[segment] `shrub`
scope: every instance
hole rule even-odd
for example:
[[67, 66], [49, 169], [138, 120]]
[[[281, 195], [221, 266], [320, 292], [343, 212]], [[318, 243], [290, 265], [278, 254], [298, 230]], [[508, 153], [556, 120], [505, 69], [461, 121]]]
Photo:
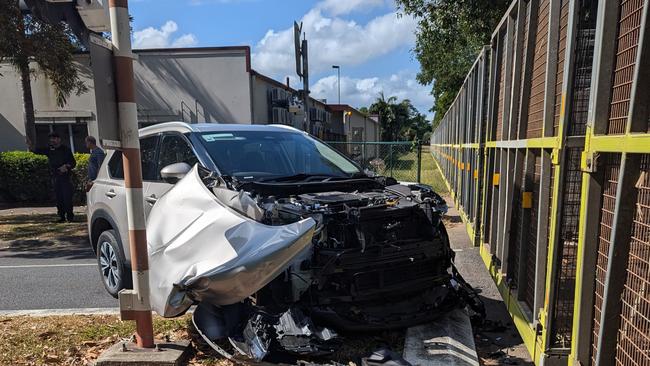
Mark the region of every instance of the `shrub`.
[[[52, 184], [52, 178], [49, 169], [47, 157], [24, 151], [13, 151], [11, 152], [0, 152], [0, 196], [7, 201], [14, 202], [39, 203], [51, 203], [54, 199]], [[89, 154], [74, 154], [77, 164], [73, 171], [72, 181], [74, 188], [74, 203], [79, 204], [85, 204], [85, 187]]]

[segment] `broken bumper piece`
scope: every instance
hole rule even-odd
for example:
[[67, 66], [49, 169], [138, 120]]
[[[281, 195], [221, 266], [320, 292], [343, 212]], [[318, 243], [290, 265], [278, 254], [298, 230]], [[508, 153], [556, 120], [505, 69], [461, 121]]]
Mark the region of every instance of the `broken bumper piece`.
[[[305, 356], [314, 357], [325, 356], [333, 353], [338, 345], [338, 335], [331, 329], [318, 327], [297, 308], [291, 308], [278, 315], [270, 314], [248, 303], [241, 303], [224, 307], [216, 307], [201, 302], [193, 313], [192, 321], [196, 329], [205, 342], [223, 356], [229, 359], [235, 359], [242, 356], [255, 361], [268, 360], [268, 354], [285, 361], [296, 357]], [[226, 339], [231, 347], [224, 345]], [[242, 325], [241, 319], [247, 319]]]
[[151, 211], [147, 225], [150, 270], [151, 306], [161, 316], [170, 317], [181, 315], [195, 302], [205, 301], [217, 305], [226, 305], [240, 302], [263, 287], [285, 269], [294, 257], [301, 253], [311, 242], [315, 221], [309, 218], [291, 224], [279, 226], [268, 226], [252, 220], [220, 202], [201, 180], [196, 167], [159, 200]]

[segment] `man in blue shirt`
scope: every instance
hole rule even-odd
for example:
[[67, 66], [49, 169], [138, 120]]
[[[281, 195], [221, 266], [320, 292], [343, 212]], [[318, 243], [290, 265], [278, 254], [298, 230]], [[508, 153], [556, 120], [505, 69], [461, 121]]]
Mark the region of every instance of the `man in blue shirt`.
[[90, 155], [88, 163], [88, 182], [86, 186], [86, 191], [89, 191], [92, 186], [93, 182], [97, 177], [102, 163], [105, 157], [105, 153], [102, 149], [97, 146], [96, 138], [92, 136], [87, 136], [85, 140], [86, 147], [90, 150]]

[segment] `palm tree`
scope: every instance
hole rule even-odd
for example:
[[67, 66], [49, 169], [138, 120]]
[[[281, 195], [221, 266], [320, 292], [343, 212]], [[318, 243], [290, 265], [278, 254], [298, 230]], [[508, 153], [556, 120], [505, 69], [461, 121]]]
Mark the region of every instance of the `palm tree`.
[[81, 81], [74, 63], [74, 53], [77, 48], [74, 43], [75, 38], [71, 31], [63, 23], [53, 24], [41, 20], [34, 16], [23, 14], [20, 9], [18, 0], [0, 0], [0, 62], [7, 60], [19, 72], [21, 81], [25, 131], [28, 144], [35, 139], [35, 118], [31, 86], [31, 78], [35, 72], [30, 66], [32, 62], [38, 65], [39, 70], [48, 78], [54, 88], [57, 104], [61, 107], [65, 105], [67, 99], [73, 91], [78, 95], [87, 91], [87, 87]]
[[393, 141], [396, 137], [393, 132], [396, 123], [393, 105], [397, 102], [397, 98], [393, 96], [386, 98], [383, 90], [369, 108], [370, 113], [379, 115], [381, 130], [381, 136], [384, 141]]

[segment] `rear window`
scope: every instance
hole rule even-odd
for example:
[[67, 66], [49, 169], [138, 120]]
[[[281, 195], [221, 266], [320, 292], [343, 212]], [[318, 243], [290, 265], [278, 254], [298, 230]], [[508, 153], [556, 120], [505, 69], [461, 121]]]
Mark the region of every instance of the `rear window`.
[[109, 173], [111, 178], [116, 179], [124, 179], [124, 173], [123, 168], [122, 155], [121, 151], [115, 151], [112, 156], [108, 164]]

